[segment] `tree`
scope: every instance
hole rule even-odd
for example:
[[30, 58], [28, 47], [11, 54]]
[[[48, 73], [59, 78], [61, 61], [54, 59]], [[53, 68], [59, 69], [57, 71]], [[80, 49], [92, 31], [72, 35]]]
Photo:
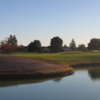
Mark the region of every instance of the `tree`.
[[28, 46], [28, 51], [31, 52], [40, 52], [41, 50], [41, 42], [38, 40], [34, 40], [34, 42], [31, 42]]
[[78, 50], [82, 51], [86, 51], [86, 48], [84, 44], [80, 44], [78, 47]]
[[29, 42], [28, 49], [29, 52], [33, 52], [34, 47], [33, 49], [34, 43], [32, 41], [30, 44]]
[[16, 50], [19, 52], [23, 51], [25, 47], [22, 45], [18, 45], [20, 46], [17, 46]]
[[12, 47], [10, 44], [4, 41], [1, 42], [1, 47], [4, 51], [9, 52], [11, 52], [13, 48]]
[[53, 37], [51, 40], [50, 47], [51, 47], [51, 51], [54, 52], [60, 52], [62, 48], [63, 40], [61, 38], [57, 37]]
[[38, 40], [34, 40], [34, 44], [33, 49], [34, 52], [40, 52], [41, 50], [41, 42]]
[[10, 35], [8, 38], [2, 41], [1, 42], [1, 47], [4, 51], [9, 52], [16, 51], [17, 45], [17, 40], [15, 35]]
[[17, 46], [17, 40], [15, 35], [10, 35], [7, 39], [7, 43], [11, 44], [13, 47], [16, 46]]
[[91, 50], [99, 50], [100, 48], [100, 39], [94, 38], [93, 39], [92, 38], [88, 44], [88, 49]]
[[76, 44], [73, 38], [69, 46], [71, 48], [69, 49], [76, 50]]

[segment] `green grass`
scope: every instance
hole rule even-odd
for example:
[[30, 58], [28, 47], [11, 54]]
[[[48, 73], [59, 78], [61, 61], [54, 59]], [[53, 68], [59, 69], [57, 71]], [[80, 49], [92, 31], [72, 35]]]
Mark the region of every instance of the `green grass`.
[[71, 52], [57, 53], [39, 53], [41, 54], [37, 53], [26, 53], [12, 54], [10, 55], [19, 56], [27, 57], [42, 61], [50, 63], [59, 64], [63, 65], [67, 67], [75, 65], [88, 64], [96, 64], [96, 63], [100, 64], [100, 53], [95, 53], [83, 52], [73, 51], [69, 51]]

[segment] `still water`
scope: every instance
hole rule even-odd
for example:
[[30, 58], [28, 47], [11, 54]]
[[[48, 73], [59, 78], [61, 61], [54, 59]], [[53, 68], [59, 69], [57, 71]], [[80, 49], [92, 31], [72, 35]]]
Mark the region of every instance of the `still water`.
[[3, 81], [5, 82], [0, 81], [0, 100], [100, 100], [100, 68], [91, 68], [87, 69], [76, 70], [73, 75], [72, 75], [65, 77], [52, 80], [44, 81], [41, 80], [40, 82], [38, 79], [38, 81], [34, 83], [34, 81], [30, 80], [24, 82], [19, 81], [13, 82], [15, 81]]

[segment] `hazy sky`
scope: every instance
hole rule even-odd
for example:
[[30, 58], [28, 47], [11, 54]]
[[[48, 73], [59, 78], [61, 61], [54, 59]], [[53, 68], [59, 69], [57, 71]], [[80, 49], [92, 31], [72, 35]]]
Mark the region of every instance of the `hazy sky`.
[[18, 40], [18, 44], [28, 45], [31, 41], [38, 40], [40, 40], [42, 44], [42, 46], [46, 46], [50, 45], [50, 41], [52, 37], [58, 36], [63, 39], [63, 44], [67, 44], [68, 47], [69, 45], [69, 44], [74, 37], [74, 39], [77, 45], [80, 44], [87, 44], [90, 40], [92, 38], [100, 38], [100, 0], [0, 0], [0, 41], [4, 39], [10, 35], [16, 35], [16, 36]]

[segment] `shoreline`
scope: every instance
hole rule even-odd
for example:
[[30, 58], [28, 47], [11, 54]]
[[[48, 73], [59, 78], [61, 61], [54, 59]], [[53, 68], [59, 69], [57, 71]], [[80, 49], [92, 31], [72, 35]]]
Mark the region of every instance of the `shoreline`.
[[95, 66], [96, 67], [100, 66], [100, 63], [81, 63], [79, 64], [71, 65], [70, 67], [75, 69], [76, 68], [81, 68], [94, 67]]
[[47, 74], [0, 74], [0, 78], [1, 80], [5, 80], [5, 79], [7, 80], [12, 79], [10, 80], [15, 79], [13, 80], [20, 79], [33, 79], [31, 78], [35, 79], [39, 79], [37, 78], [41, 79], [46, 78], [61, 77], [68, 76], [73, 74], [75, 72], [73, 71], [66, 72], [68, 71], [65, 72], [61, 73], [63, 72], [59, 73], [55, 73], [51, 74], [53, 73]]

